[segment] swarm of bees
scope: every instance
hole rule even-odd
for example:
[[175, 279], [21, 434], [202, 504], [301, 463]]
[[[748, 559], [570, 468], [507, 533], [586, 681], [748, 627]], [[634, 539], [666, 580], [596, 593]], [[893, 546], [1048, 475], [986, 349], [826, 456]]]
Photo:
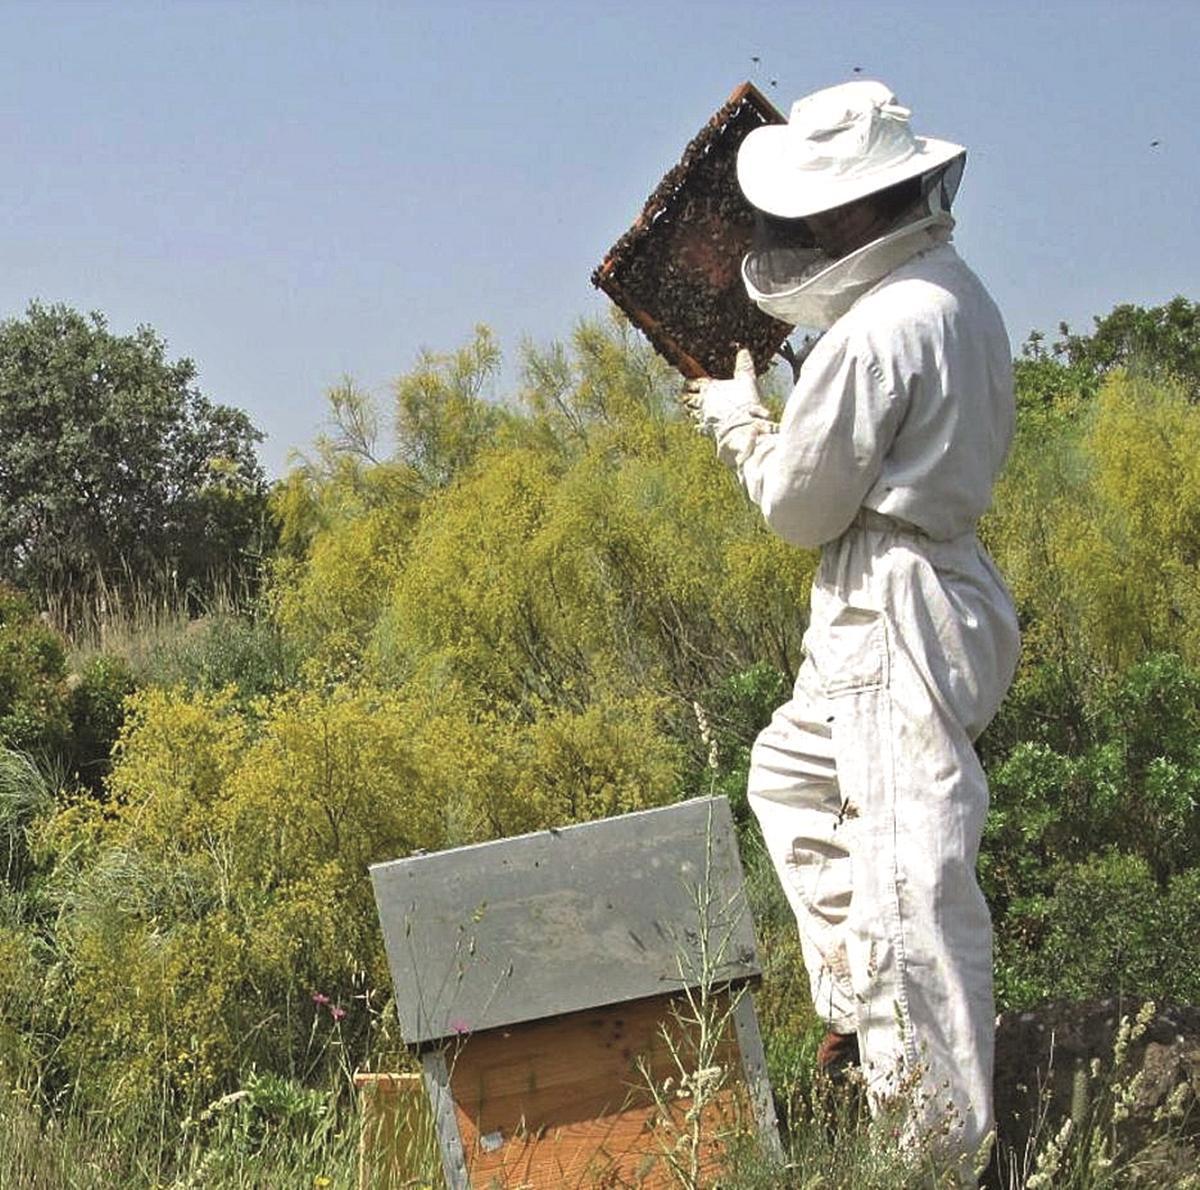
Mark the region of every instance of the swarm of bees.
[[736, 154], [741, 141], [754, 127], [784, 121], [781, 113], [749, 83], [740, 86], [685, 149], [682, 159], [658, 184], [632, 227], [619, 239], [591, 279], [624, 311], [663, 356], [688, 378], [731, 376], [738, 346], [748, 347], [760, 372], [765, 370], [792, 328], [761, 313], [747, 298], [740, 276], [740, 261], [750, 245], [754, 223], [754, 212], [742, 195], [736, 179]]

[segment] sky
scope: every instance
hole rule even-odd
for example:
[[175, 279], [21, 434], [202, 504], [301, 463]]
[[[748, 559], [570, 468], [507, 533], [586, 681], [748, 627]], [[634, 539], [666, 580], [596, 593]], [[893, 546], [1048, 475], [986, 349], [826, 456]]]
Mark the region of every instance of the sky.
[[391, 380], [412, 368], [421, 349], [455, 350], [481, 321], [495, 331], [507, 360], [495, 397], [516, 388], [522, 342], [548, 343], [607, 308], [589, 276], [691, 138], [740, 81], [753, 80], [782, 110], [804, 93], [858, 76], [883, 79], [912, 111], [915, 131], [964, 143], [970, 156], [956, 206], [958, 248], [985, 280], [1006, 317], [1015, 350], [1031, 329], [1082, 328], [1120, 302], [1156, 305], [1178, 294], [1200, 300], [1200, 76], [1198, 0], [1007, 3], [847, 0], [833, 2], [446, 0], [442, 2], [139, 0], [0, 2], [0, 319], [21, 318], [31, 299], [102, 312], [118, 334], [148, 323], [167, 341], [169, 356], [193, 358], [208, 397], [245, 409], [267, 437], [260, 454], [274, 477], [322, 430], [328, 389], [349, 375], [388, 407]]

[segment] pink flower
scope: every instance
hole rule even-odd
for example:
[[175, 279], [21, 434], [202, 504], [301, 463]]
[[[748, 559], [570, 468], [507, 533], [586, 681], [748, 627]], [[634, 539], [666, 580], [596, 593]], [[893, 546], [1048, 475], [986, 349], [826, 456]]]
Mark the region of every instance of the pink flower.
[[346, 1016], [346, 1010], [338, 1005], [333, 1005], [330, 1009], [331, 1015], [334, 1021], [339, 1021]]
[[318, 1006], [326, 1005], [330, 1003], [329, 997], [319, 992], [314, 992], [311, 996], [313, 1003]]
[[471, 1031], [470, 1025], [464, 1020], [460, 1018], [454, 1018], [449, 1021], [449, 1027], [454, 1034], [461, 1036], [469, 1034]]

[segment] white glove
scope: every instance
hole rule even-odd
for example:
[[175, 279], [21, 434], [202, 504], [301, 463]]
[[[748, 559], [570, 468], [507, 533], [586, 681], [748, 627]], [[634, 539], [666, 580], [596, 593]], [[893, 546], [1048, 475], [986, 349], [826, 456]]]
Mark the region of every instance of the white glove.
[[715, 437], [718, 457], [729, 466], [738, 468], [753, 450], [761, 434], [774, 433], [777, 428], [769, 412], [760, 402], [753, 359], [749, 350], [740, 348], [736, 357], [734, 377], [729, 380], [700, 379], [687, 382], [680, 399], [697, 423], [697, 430]]
[[715, 436], [728, 423], [746, 424], [752, 420], [770, 420], [770, 413], [761, 405], [752, 355], [745, 347], [737, 352], [733, 379], [717, 380], [706, 378], [688, 381], [684, 387], [680, 400], [697, 423], [698, 431]]

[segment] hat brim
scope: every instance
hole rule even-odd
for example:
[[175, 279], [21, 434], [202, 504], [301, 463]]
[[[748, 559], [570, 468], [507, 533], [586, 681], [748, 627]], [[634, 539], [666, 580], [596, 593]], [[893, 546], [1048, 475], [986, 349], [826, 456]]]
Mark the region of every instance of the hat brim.
[[780, 218], [802, 218], [841, 206], [913, 177], [921, 176], [965, 153], [964, 146], [932, 138], [915, 137], [915, 152], [902, 160], [887, 167], [850, 177], [831, 177], [806, 168], [796, 154], [794, 134], [785, 123], [754, 128], [743, 140], [737, 156], [737, 173], [739, 184], [747, 200], [756, 208]]

